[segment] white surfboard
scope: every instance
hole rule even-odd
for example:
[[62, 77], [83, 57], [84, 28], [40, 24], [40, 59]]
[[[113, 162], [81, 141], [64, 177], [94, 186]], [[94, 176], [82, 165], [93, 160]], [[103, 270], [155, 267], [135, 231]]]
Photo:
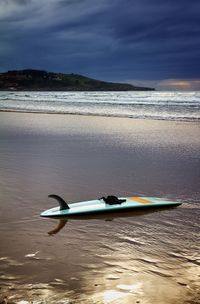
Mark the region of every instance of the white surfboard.
[[183, 204], [180, 202], [176, 202], [168, 200], [169, 199], [150, 197], [128, 197], [118, 198], [115, 203], [114, 201], [110, 204], [106, 202], [103, 198], [95, 200], [86, 201], [67, 204], [62, 198], [58, 196], [53, 194], [48, 196], [56, 199], [59, 203], [59, 207], [52, 208], [45, 211], [41, 213], [41, 217], [52, 218], [67, 218], [88, 215], [102, 214], [126, 211], [131, 211], [142, 209], [152, 208], [173, 207]]

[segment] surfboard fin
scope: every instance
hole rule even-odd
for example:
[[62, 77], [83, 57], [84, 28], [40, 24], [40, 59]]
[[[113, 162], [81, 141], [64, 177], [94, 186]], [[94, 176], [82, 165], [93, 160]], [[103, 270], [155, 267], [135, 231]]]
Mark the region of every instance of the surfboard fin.
[[48, 194], [48, 197], [53, 198], [57, 200], [60, 206], [60, 210], [63, 210], [70, 209], [67, 203], [59, 196], [54, 194], [50, 194], [49, 196]]

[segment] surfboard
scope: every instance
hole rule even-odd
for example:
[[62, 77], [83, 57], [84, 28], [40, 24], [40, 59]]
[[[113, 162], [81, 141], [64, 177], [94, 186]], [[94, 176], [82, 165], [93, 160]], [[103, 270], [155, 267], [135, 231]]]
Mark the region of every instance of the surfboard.
[[41, 217], [52, 218], [68, 218], [89, 215], [109, 213], [120, 212], [132, 211], [141, 209], [154, 208], [174, 207], [183, 204], [180, 202], [176, 202], [168, 200], [168, 199], [152, 197], [126, 197], [118, 198], [117, 202], [113, 204], [108, 204], [103, 198], [94, 200], [72, 203], [68, 204], [60, 197], [56, 195], [48, 195], [57, 200], [60, 206], [49, 209], [45, 211], [40, 214]]

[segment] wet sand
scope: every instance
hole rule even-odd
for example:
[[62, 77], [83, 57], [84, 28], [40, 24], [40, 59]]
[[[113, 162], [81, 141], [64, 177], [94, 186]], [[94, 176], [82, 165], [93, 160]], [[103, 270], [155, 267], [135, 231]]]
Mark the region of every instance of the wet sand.
[[[149, 304], [200, 303], [199, 283], [200, 279], [199, 224], [200, 196], [199, 188], [200, 176], [200, 132], [198, 123], [156, 121], [69, 115], [56, 115], [0, 112], [0, 183], [1, 193], [0, 216], [0, 297], [8, 296], [9, 303], [67, 303], [100, 304], [117, 303], [121, 304], [138, 303]], [[40, 212], [54, 206], [56, 202], [46, 197], [51, 193], [57, 193], [70, 202], [92, 199], [112, 194], [119, 196], [139, 195], [163, 197], [184, 202], [179, 207], [162, 211], [145, 213], [112, 218], [70, 220], [62, 230], [53, 238], [46, 233], [57, 225], [57, 221], [44, 219], [39, 217]]]

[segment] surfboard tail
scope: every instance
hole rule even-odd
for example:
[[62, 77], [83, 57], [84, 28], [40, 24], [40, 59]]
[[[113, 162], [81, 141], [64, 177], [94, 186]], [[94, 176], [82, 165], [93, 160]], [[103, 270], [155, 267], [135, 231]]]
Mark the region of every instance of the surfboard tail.
[[56, 199], [58, 201], [60, 208], [60, 210], [63, 210], [70, 209], [68, 205], [64, 200], [64, 199], [59, 196], [54, 194], [50, 194], [49, 196], [48, 194], [48, 197]]

